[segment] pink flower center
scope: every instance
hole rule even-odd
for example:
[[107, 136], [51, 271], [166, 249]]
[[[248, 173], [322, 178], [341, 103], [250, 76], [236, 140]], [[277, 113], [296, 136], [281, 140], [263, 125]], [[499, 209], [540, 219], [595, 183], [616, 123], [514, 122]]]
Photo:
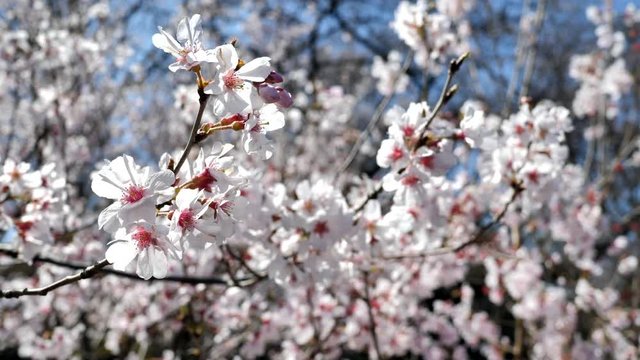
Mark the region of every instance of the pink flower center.
[[208, 206], [214, 210], [214, 218], [218, 219], [217, 218], [218, 214], [218, 210], [220, 210], [229, 216], [233, 208], [233, 202], [229, 201], [225, 201], [221, 202], [214, 201]]
[[134, 185], [130, 185], [125, 191], [122, 196], [121, 201], [124, 204], [130, 204], [135, 203], [141, 200], [144, 196], [144, 188], [140, 186]]
[[419, 159], [422, 166], [429, 169], [433, 168], [435, 160], [435, 157], [433, 156], [426, 156]]
[[190, 189], [196, 189], [205, 190], [211, 192], [211, 185], [218, 180], [212, 175], [208, 169], [204, 169], [201, 173], [197, 175], [192, 178], [191, 183], [188, 187]]
[[409, 176], [404, 177], [401, 181], [402, 184], [406, 186], [412, 186], [416, 185], [419, 181], [419, 179], [417, 176], [413, 175], [409, 175]]
[[157, 239], [153, 235], [153, 233], [142, 227], [136, 229], [136, 233], [132, 235], [132, 239], [136, 242], [138, 249], [141, 250], [148, 248], [148, 247], [157, 243]]
[[188, 55], [192, 52], [191, 48], [189, 48], [185, 47], [185, 48], [179, 51], [179, 57], [177, 57], [177, 61], [180, 63], [185, 65], [188, 64]]
[[404, 155], [402, 149], [396, 146], [395, 145], [392, 151], [389, 155], [389, 157], [393, 162], [397, 161], [403, 157]]
[[193, 213], [191, 209], [187, 209], [189, 210], [185, 210], [180, 213], [178, 221], [178, 225], [185, 230], [192, 230], [195, 224], [195, 219]]
[[414, 133], [414, 129], [412, 126], [406, 125], [402, 127], [404, 137], [412, 137]]
[[329, 228], [326, 221], [320, 221], [316, 223], [313, 230], [314, 233], [322, 237], [323, 236], [329, 232]]
[[227, 89], [237, 89], [242, 87], [244, 83], [244, 81], [237, 76], [235, 74], [234, 70], [232, 69], [227, 72], [227, 73], [223, 75], [223, 80], [224, 84]]

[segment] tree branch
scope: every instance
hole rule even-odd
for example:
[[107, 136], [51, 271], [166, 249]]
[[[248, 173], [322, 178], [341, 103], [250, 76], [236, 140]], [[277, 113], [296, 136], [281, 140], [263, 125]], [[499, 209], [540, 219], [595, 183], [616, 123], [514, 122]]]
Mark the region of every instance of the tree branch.
[[415, 152], [418, 148], [424, 144], [424, 136], [430, 125], [444, 105], [450, 100], [458, 89], [457, 85], [450, 86], [452, 79], [459, 70], [461, 66], [470, 53], [466, 52], [456, 59], [451, 61], [448, 70], [446, 80], [437, 102], [426, 123], [421, 126], [418, 130], [419, 135], [411, 151]]
[[100, 271], [101, 269], [110, 264], [105, 258], [95, 264], [90, 266], [75, 274], [68, 276], [46, 286], [38, 288], [25, 288], [21, 290], [12, 290], [4, 291], [0, 290], [0, 298], [17, 298], [22, 296], [33, 295], [45, 296], [51, 291], [61, 287], [65, 285], [77, 282], [82, 279], [86, 279], [91, 277]]
[[380, 102], [377, 107], [375, 112], [364, 131], [360, 135], [356, 142], [353, 146], [348, 156], [334, 175], [334, 180], [338, 178], [351, 164], [359, 152], [363, 143], [368, 137], [375, 127], [382, 116], [384, 111], [395, 94], [397, 83], [400, 78], [406, 71], [409, 67], [413, 59], [413, 52], [410, 52], [405, 59], [401, 69], [394, 77], [392, 81], [392, 87], [394, 90], [391, 94], [386, 95]]
[[[89, 278], [99, 273], [109, 274], [138, 281], [152, 282], [154, 281], [173, 282], [196, 285], [196, 284], [219, 285], [233, 286], [233, 283], [224, 279], [217, 277], [198, 277], [176, 276], [169, 276], [160, 279], [154, 278], [147, 280], [140, 278], [137, 274], [105, 268], [109, 263], [104, 259], [92, 265], [81, 264], [54, 259], [44, 256], [39, 255], [33, 258], [34, 262], [46, 263], [70, 269], [81, 270], [79, 273], [66, 277], [47, 286], [41, 288], [0, 291], [0, 298], [14, 298], [27, 295], [45, 295], [49, 292], [65, 285], [73, 283], [83, 279]], [[15, 258], [19, 257], [18, 251], [4, 247], [0, 247], [0, 254]], [[252, 278], [242, 278], [237, 280], [239, 286], [247, 286], [252, 284], [256, 280]]]
[[417, 254], [400, 255], [392, 256], [381, 256], [385, 260], [399, 260], [409, 258], [425, 258], [431, 256], [442, 255], [450, 253], [456, 253], [461, 251], [474, 244], [478, 244], [484, 240], [484, 235], [495, 226], [501, 222], [510, 207], [524, 190], [525, 189], [516, 185], [513, 189], [515, 189], [510, 199], [503, 207], [499, 214], [493, 218], [491, 222], [481, 227], [470, 240], [453, 247], [443, 247], [429, 251]]
[[377, 359], [382, 359], [379, 343], [377, 335], [375, 317], [374, 317], [370, 294], [369, 283], [368, 279], [369, 275], [369, 271], [364, 271], [364, 285], [365, 295], [364, 299], [366, 303], [368, 311], [369, 324], [372, 340], [377, 357]]
[[190, 136], [186, 145], [184, 149], [181, 157], [173, 170], [176, 175], [186, 160], [189, 154], [191, 149], [196, 142], [197, 133], [200, 126], [205, 109], [210, 95], [205, 93], [203, 88], [198, 87], [199, 100], [199, 104], [200, 104], [197, 116], [191, 130]]

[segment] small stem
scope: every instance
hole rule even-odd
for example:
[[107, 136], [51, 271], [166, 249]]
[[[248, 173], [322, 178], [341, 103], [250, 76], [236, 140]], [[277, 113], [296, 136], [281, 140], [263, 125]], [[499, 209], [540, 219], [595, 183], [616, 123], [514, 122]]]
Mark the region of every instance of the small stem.
[[26, 288], [19, 290], [0, 291], [0, 298], [17, 298], [23, 296], [34, 295], [45, 296], [51, 291], [68, 284], [76, 282], [82, 279], [90, 278], [97, 273], [103, 268], [110, 264], [105, 258], [97, 263], [86, 268], [74, 275], [71, 275], [61, 279], [49, 285], [43, 287], [30, 289]]
[[204, 92], [203, 88], [199, 87], [198, 89], [199, 99], [199, 103], [200, 105], [196, 119], [192, 127], [189, 139], [184, 149], [181, 157], [178, 162], [176, 166], [173, 170], [174, 174], [177, 174], [189, 155], [191, 149], [195, 143], [197, 135], [208, 100], [210, 96]]
[[375, 112], [364, 131], [362, 132], [345, 160], [339, 168], [334, 177], [334, 180], [338, 178], [352, 163], [359, 152], [364, 142], [376, 126], [378, 122], [382, 117], [383, 113], [395, 94], [395, 90], [399, 79], [403, 74], [405, 74], [413, 59], [413, 54], [411, 51], [407, 56], [399, 72], [393, 77], [392, 84], [393, 91], [382, 99], [378, 105]]
[[376, 354], [377, 359], [382, 359], [379, 343], [376, 330], [376, 324], [371, 302], [369, 286], [369, 272], [364, 270], [364, 283], [365, 297], [364, 299], [366, 303], [368, 311], [369, 324], [372, 340]]
[[449, 66], [446, 79], [438, 100], [426, 123], [418, 129], [419, 136], [417, 138], [411, 151], [414, 152], [423, 144], [423, 139], [428, 128], [444, 105], [450, 100], [457, 90], [457, 85], [450, 86], [452, 80], [454, 76], [459, 70], [464, 61], [470, 54], [467, 52], [456, 59], [452, 60]]

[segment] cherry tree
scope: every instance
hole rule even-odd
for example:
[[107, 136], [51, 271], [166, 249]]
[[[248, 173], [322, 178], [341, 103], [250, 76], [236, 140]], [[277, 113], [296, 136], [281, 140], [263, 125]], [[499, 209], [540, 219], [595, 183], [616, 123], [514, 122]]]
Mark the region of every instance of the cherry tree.
[[[640, 292], [637, 177], [640, 164], [639, 123], [640, 10], [631, 4], [619, 9], [610, 1], [581, 9], [590, 37], [572, 49], [558, 50], [546, 29], [573, 10], [553, 1], [524, 2], [517, 21], [500, 19], [494, 3], [473, 0], [380, 2], [390, 13], [368, 12], [359, 1], [328, 0], [284, 5], [265, 0], [241, 5], [218, 1], [188, 2], [170, 19], [167, 10], [144, 2], [121, 5], [104, 2], [20, 2], [3, 12], [0, 63], [3, 149], [0, 199], [3, 235], [0, 245], [0, 355], [10, 357], [41, 358], [363, 358], [490, 359], [521, 358], [636, 359], [640, 344]], [[497, 61], [506, 41], [516, 42], [508, 70], [500, 69]], [[546, 52], [559, 51], [570, 60], [562, 68]]]

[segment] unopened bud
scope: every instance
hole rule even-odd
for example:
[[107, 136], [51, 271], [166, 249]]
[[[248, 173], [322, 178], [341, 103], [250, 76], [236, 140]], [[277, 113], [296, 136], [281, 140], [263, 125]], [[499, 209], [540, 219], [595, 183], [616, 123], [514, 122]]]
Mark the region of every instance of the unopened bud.
[[283, 76], [275, 71], [271, 71], [270, 73], [264, 81], [265, 83], [270, 84], [275, 84], [282, 83], [284, 80]]
[[229, 125], [235, 122], [242, 122], [246, 119], [240, 114], [238, 113], [222, 119], [220, 122], [221, 125]]
[[272, 103], [276, 102], [280, 99], [280, 95], [277, 89], [270, 85], [266, 84], [262, 84], [258, 89], [258, 92], [261, 98], [267, 103]]
[[292, 106], [293, 104], [293, 99], [290, 93], [284, 89], [282, 88], [277, 88], [277, 90], [279, 94], [279, 99], [277, 102], [278, 105], [284, 108], [288, 108]]

